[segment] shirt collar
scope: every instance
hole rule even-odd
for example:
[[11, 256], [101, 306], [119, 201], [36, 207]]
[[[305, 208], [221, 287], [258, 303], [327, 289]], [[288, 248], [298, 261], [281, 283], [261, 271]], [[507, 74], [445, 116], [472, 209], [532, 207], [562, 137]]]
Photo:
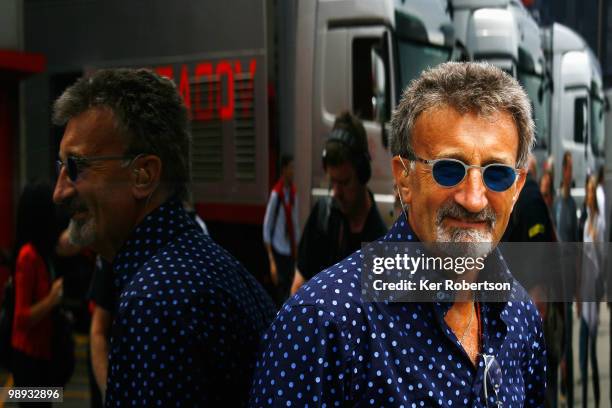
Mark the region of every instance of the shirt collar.
[[171, 198], [147, 215], [135, 229], [116, 255], [113, 261], [113, 271], [115, 279], [115, 287], [123, 288], [136, 271], [148, 260], [157, 253], [159, 249], [163, 247], [177, 236], [190, 228], [194, 228], [193, 221], [184, 209], [180, 200], [176, 198]]

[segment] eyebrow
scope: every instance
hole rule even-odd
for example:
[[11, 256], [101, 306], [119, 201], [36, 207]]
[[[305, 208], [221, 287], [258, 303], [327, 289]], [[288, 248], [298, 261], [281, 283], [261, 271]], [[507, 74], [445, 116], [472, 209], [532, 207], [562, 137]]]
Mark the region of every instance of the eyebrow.
[[[443, 152], [437, 155], [435, 155], [434, 159], [438, 159], [449, 158], [459, 160], [469, 165], [469, 158], [462, 152], [454, 151], [456, 152], [449, 152], [447, 153]], [[503, 164], [513, 166], [515, 163], [509, 163], [507, 159], [499, 156], [491, 156], [486, 158], [481, 162], [481, 166], [485, 166], [491, 164]]]

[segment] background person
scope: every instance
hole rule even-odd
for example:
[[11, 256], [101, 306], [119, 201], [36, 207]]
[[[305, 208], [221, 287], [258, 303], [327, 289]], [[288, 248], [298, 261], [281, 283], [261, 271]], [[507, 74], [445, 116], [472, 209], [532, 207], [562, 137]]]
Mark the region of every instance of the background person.
[[92, 310], [90, 328], [90, 348], [88, 352], [90, 373], [90, 388], [92, 407], [103, 406], [108, 376], [108, 359], [110, 343], [110, 333], [116, 302], [115, 290], [113, 280], [112, 265], [99, 256], [96, 259], [96, 264], [89, 292], [89, 297], [91, 301]]
[[547, 390], [546, 407], [557, 407], [558, 379], [558, 367], [564, 352], [564, 305], [560, 302], [550, 302], [549, 298], [558, 296], [562, 292], [561, 280], [554, 276], [549, 276], [541, 271], [542, 265], [550, 265], [551, 250], [556, 250], [553, 246], [546, 247], [536, 244], [528, 248], [523, 243], [540, 243], [557, 241], [550, 213], [536, 181], [536, 173], [537, 163], [534, 156], [530, 155], [527, 175], [525, 183], [513, 210], [502, 241], [519, 243], [514, 246], [510, 244], [502, 251], [514, 276], [526, 289], [537, 307], [543, 320], [544, 337], [546, 341], [547, 359]]
[[275, 300], [278, 306], [282, 305], [289, 296], [294, 277], [295, 261], [297, 254], [297, 244], [299, 237], [298, 204], [296, 190], [293, 180], [294, 171], [293, 166], [293, 158], [290, 154], [281, 156], [280, 171], [281, 176], [272, 189], [265, 213], [263, 225], [263, 239], [268, 256], [271, 280], [276, 290]]
[[[27, 183], [20, 197], [17, 211], [15, 256], [14, 265], [15, 299], [15, 312], [11, 342], [13, 349], [12, 373], [15, 387], [44, 387], [53, 385], [52, 348], [53, 322], [52, 313], [61, 300], [63, 288], [63, 278], [56, 278], [52, 259], [59, 234], [55, 207], [52, 200], [53, 189], [46, 183]], [[21, 402], [19, 406], [51, 406], [51, 403], [31, 403]]]
[[553, 174], [552, 171], [545, 171], [540, 179], [539, 186], [540, 192], [549, 210], [552, 210], [553, 203], [555, 198]]
[[292, 293], [296, 292], [304, 282], [310, 279], [317, 273], [339, 261], [361, 247], [362, 242], [371, 242], [385, 234], [387, 229], [380, 215], [372, 194], [366, 186], [371, 174], [370, 157], [365, 129], [359, 119], [347, 111], [336, 117], [332, 130], [328, 136], [322, 156], [322, 165], [330, 183], [331, 197], [323, 197], [316, 202], [307, 219], [299, 246], [298, 252], [297, 269], [292, 288]]
[[597, 180], [596, 176], [590, 176], [586, 185], [586, 195], [585, 200], [587, 216], [584, 227], [583, 240], [583, 262], [581, 271], [578, 307], [578, 312], [580, 320], [580, 365], [582, 384], [582, 395], [583, 407], [588, 407], [588, 391], [589, 379], [588, 375], [589, 355], [591, 364], [595, 406], [599, 407], [600, 393], [599, 374], [597, 356], [597, 333], [599, 322], [599, 300], [598, 289], [602, 290], [603, 283], [602, 274], [604, 274], [602, 246], [604, 242], [604, 232], [605, 226], [599, 213], [598, 202], [596, 194]]
[[[561, 366], [561, 393], [569, 408], [573, 407], [574, 400], [573, 339], [573, 304], [572, 300], [575, 296], [577, 273], [580, 266], [576, 249], [572, 244], [567, 244], [561, 246], [565, 252], [564, 259], [572, 260], [577, 259], [576, 264], [563, 263], [562, 268], [566, 289], [564, 295], [567, 300], [565, 304], [564, 323], [564, 351]], [[566, 243], [580, 242], [582, 238], [579, 234], [579, 225], [577, 217], [577, 207], [574, 199], [570, 194], [573, 181], [573, 159], [570, 151], [565, 151], [563, 156], [560, 194], [555, 199], [552, 208], [553, 219], [559, 241]]]

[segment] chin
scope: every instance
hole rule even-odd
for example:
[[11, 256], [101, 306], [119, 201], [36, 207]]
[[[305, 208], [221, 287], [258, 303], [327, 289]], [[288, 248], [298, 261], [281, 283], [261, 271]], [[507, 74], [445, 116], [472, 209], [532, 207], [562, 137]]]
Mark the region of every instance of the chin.
[[494, 248], [492, 232], [478, 229], [445, 228], [438, 226], [436, 243], [437, 242], [442, 251], [452, 256], [459, 256], [476, 258], [488, 256]]
[[82, 221], [76, 221], [73, 219], [71, 219], [68, 228], [68, 236], [69, 240], [72, 245], [81, 246], [89, 246], [95, 241], [96, 229], [96, 224], [94, 219], [89, 219]]

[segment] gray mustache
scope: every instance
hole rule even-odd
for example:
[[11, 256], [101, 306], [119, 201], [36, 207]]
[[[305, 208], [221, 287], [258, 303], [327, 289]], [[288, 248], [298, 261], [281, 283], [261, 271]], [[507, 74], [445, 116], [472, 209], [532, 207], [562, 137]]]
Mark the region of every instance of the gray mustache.
[[439, 226], [444, 218], [449, 217], [455, 218], [471, 222], [487, 222], [492, 227], [496, 221], [496, 216], [494, 211], [488, 206], [481, 211], [476, 213], [470, 212], [461, 206], [454, 202], [449, 202], [441, 207], [438, 211], [436, 220], [436, 224]]

